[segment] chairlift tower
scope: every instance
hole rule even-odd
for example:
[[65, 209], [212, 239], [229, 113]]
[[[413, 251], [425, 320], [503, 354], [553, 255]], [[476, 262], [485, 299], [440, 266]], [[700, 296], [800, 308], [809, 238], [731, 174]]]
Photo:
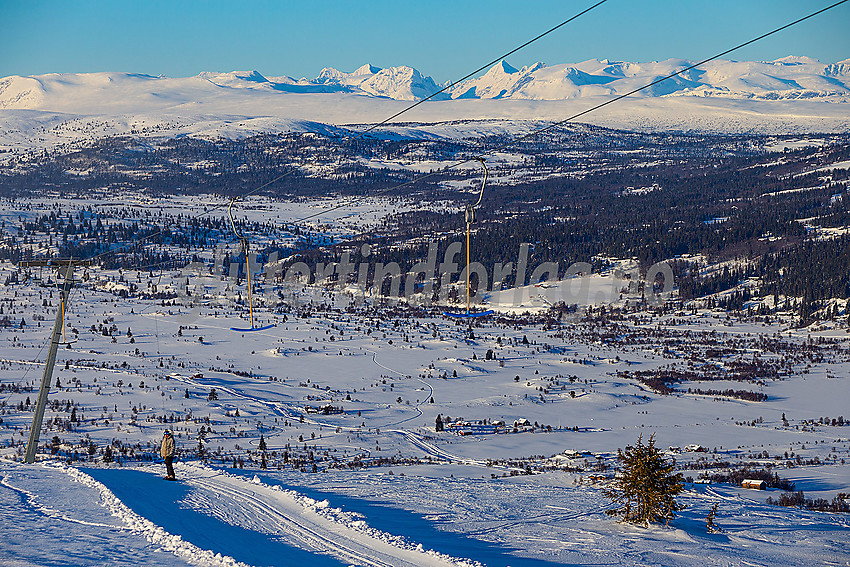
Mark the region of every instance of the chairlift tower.
[[28, 464], [34, 463], [48, 395], [51, 383], [58, 346], [60, 344], [65, 312], [70, 291], [74, 284], [73, 271], [76, 266], [89, 266], [92, 261], [67, 259], [69, 260], [41, 260], [20, 262], [18, 267], [51, 267], [57, 270], [57, 279], [64, 269], [64, 279], [60, 288], [60, 303], [58, 307], [47, 358], [40, 386], [25, 454], [24, 462]]

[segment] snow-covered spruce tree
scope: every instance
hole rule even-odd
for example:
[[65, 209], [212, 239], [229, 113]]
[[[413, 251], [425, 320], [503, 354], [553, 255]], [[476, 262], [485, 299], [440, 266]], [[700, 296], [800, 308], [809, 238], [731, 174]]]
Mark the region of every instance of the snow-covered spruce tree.
[[715, 502], [709, 512], [706, 519], [706, 528], [708, 533], [721, 533], [722, 530], [715, 522], [717, 511], [718, 511], [719, 503]]
[[635, 446], [628, 446], [623, 450], [618, 450], [618, 459], [621, 465], [621, 472], [614, 480], [612, 486], [604, 491], [605, 495], [613, 501], [616, 507], [606, 511], [608, 515], [621, 517], [623, 522], [642, 523], [649, 527], [650, 522], [663, 521], [667, 522], [675, 516], [675, 512], [685, 507], [676, 502], [675, 498], [683, 489], [682, 473], [673, 474], [674, 465], [667, 462], [654, 444], [654, 435], [650, 436], [647, 444], [643, 443], [641, 434]]

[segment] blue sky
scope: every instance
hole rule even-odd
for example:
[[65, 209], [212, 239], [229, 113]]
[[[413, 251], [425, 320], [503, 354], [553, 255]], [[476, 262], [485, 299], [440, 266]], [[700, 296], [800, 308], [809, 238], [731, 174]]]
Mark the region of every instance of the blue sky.
[[[367, 62], [378, 66], [411, 65], [440, 82], [456, 79], [590, 5], [594, 0], [501, 0], [357, 1], [297, 0], [224, 2], [213, 0], [203, 2], [135, 0], [91, 1], [0, 0], [0, 76], [68, 72], [123, 71], [186, 77], [207, 70], [222, 71], [255, 69], [268, 76], [315, 77], [324, 66], [350, 71]], [[507, 59], [516, 67], [541, 61], [551, 64], [577, 62], [592, 58], [645, 61], [678, 57], [693, 59], [706, 57], [832, 3], [828, 0], [713, 0], [609, 0], [591, 12]], [[729, 57], [735, 59], [771, 60], [791, 54], [813, 56], [827, 63], [850, 58], [850, 2]]]

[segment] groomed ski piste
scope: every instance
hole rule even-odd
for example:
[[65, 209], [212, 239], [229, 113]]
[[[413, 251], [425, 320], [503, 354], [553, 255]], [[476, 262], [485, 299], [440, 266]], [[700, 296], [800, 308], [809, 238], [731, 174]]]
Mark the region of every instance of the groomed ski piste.
[[[164, 466], [116, 468], [79, 468], [50, 463], [27, 466], [0, 460], [0, 508], [4, 516], [3, 565], [188, 565], [233, 567], [247, 565], [481, 566], [486, 565], [542, 567], [567, 564], [654, 565], [842, 565], [846, 560], [849, 523], [844, 516], [778, 508], [745, 498], [728, 488], [694, 487], [681, 500], [692, 508], [672, 527], [641, 528], [613, 523], [602, 511], [607, 504], [595, 488], [562, 486], [563, 479], [515, 483], [495, 489], [486, 482], [458, 476], [448, 479], [343, 474], [295, 491], [287, 487], [292, 477], [275, 473], [236, 474], [200, 465], [178, 464], [179, 483], [163, 483]], [[724, 507], [724, 533], [706, 534], [700, 518], [715, 501]], [[459, 521], [468, 522], [462, 533], [446, 527]], [[421, 506], [421, 514], [404, 509]], [[386, 503], [400, 497], [404, 502]]]
[[[80, 469], [59, 464], [29, 467], [38, 469], [28, 482], [25, 471], [4, 469], [2, 483], [4, 490], [18, 494], [32, 511], [65, 524], [85, 527], [83, 537], [117, 538], [114, 556], [103, 555], [104, 564], [132, 564], [149, 563], [148, 553], [155, 564], [172, 564], [176, 560], [192, 565], [226, 566], [267, 565], [294, 562], [321, 565], [410, 566], [446, 566], [475, 567], [481, 563], [452, 557], [425, 548], [404, 538], [369, 527], [361, 515], [330, 507], [327, 500], [319, 501], [280, 486], [262, 482], [258, 476], [251, 478], [192, 464], [180, 466], [181, 482], [162, 486], [159, 466], [128, 470]], [[96, 505], [83, 504], [70, 511], [61, 511], [43, 502], [45, 485], [61, 493], [73, 492]], [[61, 560], [73, 563], [74, 555], [85, 563], [94, 559], [94, 555], [63, 552]], [[114, 550], [101, 544], [96, 551], [108, 554]], [[80, 503], [63, 497], [63, 505]], [[34, 541], [27, 537], [20, 545], [32, 545]], [[14, 545], [7, 560], [16, 555]], [[134, 545], [140, 548], [128, 554]]]

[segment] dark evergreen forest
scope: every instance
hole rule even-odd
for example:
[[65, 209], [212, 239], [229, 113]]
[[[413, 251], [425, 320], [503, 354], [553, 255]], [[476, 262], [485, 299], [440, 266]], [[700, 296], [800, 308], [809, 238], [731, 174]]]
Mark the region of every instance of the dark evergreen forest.
[[[822, 136], [826, 144], [773, 153], [765, 150], [776, 138], [633, 133], [576, 125], [551, 131], [541, 138], [512, 145], [507, 135], [456, 141], [375, 137], [353, 141], [336, 134], [292, 134], [217, 141], [183, 138], [150, 143], [118, 137], [69, 154], [47, 153], [35, 162], [13, 164], [0, 171], [0, 197], [11, 200], [52, 194], [93, 198], [121, 191], [140, 192], [155, 198], [181, 194], [211, 194], [220, 203], [281, 177], [260, 193], [284, 199], [377, 195], [429, 203], [454, 203], [458, 212], [435, 206], [393, 215], [381, 226], [350, 241], [338, 242], [303, 227], [243, 222], [241, 230], [289, 242], [286, 246], [273, 243], [260, 252], [300, 253], [316, 261], [332, 261], [366, 241], [374, 246], [373, 260], [410, 266], [424, 259], [429, 241], [438, 243], [441, 255], [450, 242], [460, 240], [465, 227], [462, 210], [481, 178], [478, 168], [458, 168], [420, 180], [411, 172], [364, 166], [364, 158], [414, 162], [464, 160], [496, 147], [510, 152], [517, 158], [508, 163], [488, 159], [490, 177], [474, 228], [474, 259], [489, 267], [498, 262], [516, 262], [520, 243], [531, 244], [531, 266], [554, 260], [564, 269], [577, 260], [605, 269], [605, 257], [637, 258], [643, 269], [661, 260], [672, 260], [681, 298], [687, 300], [731, 289], [747, 278], [759, 278], [761, 295], [802, 297], [792, 307], [806, 320], [833, 298], [850, 298], [850, 237], [841, 230], [850, 226], [850, 168], [829, 169], [828, 165], [850, 160], [850, 136]], [[155, 207], [140, 216], [135, 208], [105, 214], [93, 207], [72, 214], [59, 210], [19, 224], [4, 226], [0, 258], [16, 261], [34, 257], [24, 245], [38, 235], [58, 244], [62, 255], [88, 257], [124, 245], [118, 253], [103, 257], [106, 267], [152, 266], [174, 268], [198, 258], [197, 253], [231, 237], [228, 223], [223, 215], [171, 215]], [[730, 295], [722, 306], [740, 310], [750, 291]], [[724, 269], [704, 269], [719, 262], [726, 262]], [[88, 171], [86, 175], [68, 175], [71, 169]]]

